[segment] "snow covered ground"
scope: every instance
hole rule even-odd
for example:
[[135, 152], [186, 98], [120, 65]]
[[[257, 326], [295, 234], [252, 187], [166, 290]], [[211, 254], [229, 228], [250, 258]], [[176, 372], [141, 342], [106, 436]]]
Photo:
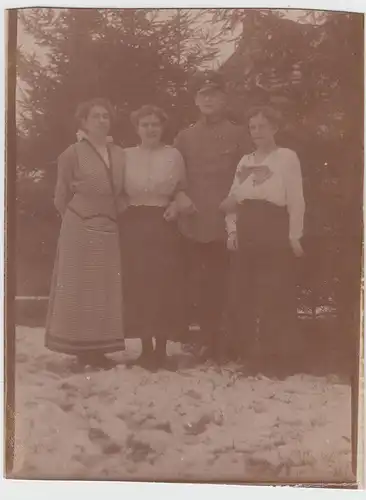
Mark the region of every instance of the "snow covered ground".
[[220, 368], [191, 365], [189, 355], [182, 352], [178, 344], [169, 344], [170, 352], [181, 360], [178, 372], [162, 371], [152, 374], [137, 367], [128, 370], [122, 362], [128, 356], [138, 354], [139, 341], [128, 341], [126, 353], [116, 356], [122, 363], [109, 372], [73, 373], [71, 359], [47, 351], [43, 346], [43, 328], [18, 327], [16, 350], [16, 413], [15, 476], [25, 478], [74, 478], [160, 481], [169, 480], [232, 481], [329, 482], [354, 480], [351, 470], [351, 427], [350, 388], [334, 376], [320, 377], [297, 375], [281, 381], [264, 377], [242, 377], [233, 364]]

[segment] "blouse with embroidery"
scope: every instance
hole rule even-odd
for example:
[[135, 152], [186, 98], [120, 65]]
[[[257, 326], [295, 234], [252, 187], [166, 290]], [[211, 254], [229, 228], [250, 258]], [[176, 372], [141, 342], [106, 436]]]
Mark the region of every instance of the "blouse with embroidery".
[[186, 183], [184, 162], [182, 157], [178, 150], [170, 146], [163, 146], [156, 149], [149, 149], [141, 147], [134, 147], [125, 149], [126, 158], [125, 173], [125, 183], [124, 188], [129, 200], [129, 204], [136, 206], [140, 205], [151, 206], [167, 206], [173, 199], [176, 193], [185, 189]]
[[[288, 210], [290, 226], [289, 239], [300, 239], [303, 234], [303, 223], [305, 208], [300, 162], [295, 152], [285, 148], [278, 148], [267, 156], [264, 160], [257, 164], [254, 153], [244, 156], [239, 163], [237, 169], [234, 181], [228, 196], [238, 204], [245, 200], [264, 200], [280, 206], [286, 206]], [[228, 233], [234, 232], [236, 228], [236, 213], [229, 213], [226, 217], [226, 227]]]

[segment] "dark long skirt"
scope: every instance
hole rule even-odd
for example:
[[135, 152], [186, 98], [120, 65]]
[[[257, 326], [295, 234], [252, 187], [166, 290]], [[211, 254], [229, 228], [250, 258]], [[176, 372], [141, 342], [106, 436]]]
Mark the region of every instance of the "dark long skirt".
[[143, 338], [160, 337], [175, 340], [180, 336], [182, 299], [180, 286], [182, 269], [180, 253], [180, 235], [175, 222], [166, 222], [163, 216], [165, 209], [161, 207], [133, 206], [128, 208], [121, 218], [121, 244], [123, 268], [123, 273], [125, 336], [129, 338]]
[[289, 243], [289, 220], [287, 209], [264, 201], [251, 201], [247, 200], [239, 206], [237, 223], [238, 249], [234, 264], [236, 272], [232, 276], [231, 293], [229, 309], [231, 339], [236, 346], [237, 352], [241, 351], [249, 359], [254, 356], [275, 366], [292, 358], [297, 334], [296, 288], [293, 274], [294, 258]]

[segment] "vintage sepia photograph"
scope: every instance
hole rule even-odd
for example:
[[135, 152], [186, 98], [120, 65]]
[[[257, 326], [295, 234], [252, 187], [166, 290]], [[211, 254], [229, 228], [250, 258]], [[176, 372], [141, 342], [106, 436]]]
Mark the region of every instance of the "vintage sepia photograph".
[[352, 12], [257, 8], [28, 8], [7, 10], [7, 47], [5, 296], [6, 476], [13, 479], [84, 480], [210, 483], [359, 488], [363, 467], [363, 320], [362, 302], [363, 268], [364, 70], [364, 14]]

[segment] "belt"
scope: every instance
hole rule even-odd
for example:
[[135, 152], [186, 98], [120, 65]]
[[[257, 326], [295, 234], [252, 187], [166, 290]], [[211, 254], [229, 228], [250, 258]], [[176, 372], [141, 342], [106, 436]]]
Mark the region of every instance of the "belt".
[[277, 208], [282, 209], [286, 209], [286, 205], [279, 205], [271, 201], [270, 201], [263, 199], [264, 200], [258, 199], [244, 199], [237, 204], [240, 206], [242, 206], [249, 203], [252, 204], [259, 204], [266, 205]]
[[108, 219], [115, 223], [117, 223], [117, 221], [116, 219], [104, 214], [96, 214], [89, 216], [84, 216], [80, 214], [72, 207], [68, 206], [67, 209], [79, 217], [80, 219], [85, 220], [89, 220], [101, 217]]

